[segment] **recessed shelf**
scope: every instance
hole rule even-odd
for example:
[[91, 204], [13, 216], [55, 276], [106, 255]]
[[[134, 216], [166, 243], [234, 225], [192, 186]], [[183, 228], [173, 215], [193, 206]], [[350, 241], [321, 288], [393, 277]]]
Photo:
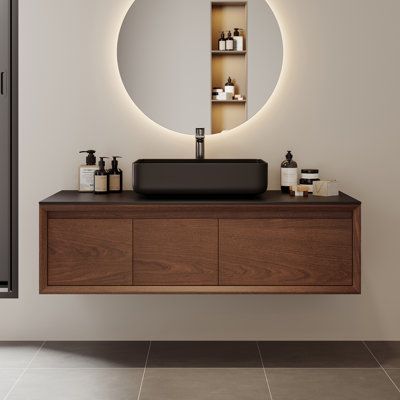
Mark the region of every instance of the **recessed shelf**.
[[246, 100], [212, 100], [212, 103], [218, 103], [225, 104], [223, 103], [236, 104], [234, 103], [239, 104], [245, 104], [246, 102]]
[[[211, 1], [211, 38], [212, 38], [210, 51], [211, 55], [212, 75], [212, 88], [223, 87], [229, 76], [234, 81], [236, 93], [248, 93], [247, 61], [247, 29], [248, 25], [247, 16], [247, 1], [218, 0], [216, 1]], [[247, 120], [247, 109], [248, 99], [240, 100], [217, 100], [211, 99], [212, 117], [211, 125], [213, 134], [232, 129], [240, 125]], [[219, 50], [219, 40], [221, 36], [221, 32], [233, 31], [234, 27], [238, 27], [241, 29], [243, 38], [243, 50]]]
[[247, 5], [247, 2], [245, 1], [212, 1], [212, 6], [230, 7], [233, 6], [242, 6], [242, 7]]
[[226, 51], [212, 50], [212, 55], [246, 55], [246, 51]]

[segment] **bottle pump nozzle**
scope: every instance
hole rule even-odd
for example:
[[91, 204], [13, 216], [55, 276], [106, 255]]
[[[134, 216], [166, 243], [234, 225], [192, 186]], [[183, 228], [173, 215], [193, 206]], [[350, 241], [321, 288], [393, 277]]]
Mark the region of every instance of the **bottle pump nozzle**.
[[120, 159], [123, 157], [119, 156], [114, 156], [112, 157], [113, 159], [111, 163], [112, 163], [112, 168], [115, 169], [118, 167], [118, 159]]
[[86, 158], [86, 164], [89, 165], [96, 165], [96, 158], [94, 154], [97, 152], [94, 150], [87, 150], [85, 151], [81, 151], [78, 153], [86, 153], [89, 155]]
[[110, 157], [99, 157], [100, 161], [99, 162], [99, 166], [100, 170], [104, 170], [105, 168], [105, 163], [104, 159], [108, 159]]

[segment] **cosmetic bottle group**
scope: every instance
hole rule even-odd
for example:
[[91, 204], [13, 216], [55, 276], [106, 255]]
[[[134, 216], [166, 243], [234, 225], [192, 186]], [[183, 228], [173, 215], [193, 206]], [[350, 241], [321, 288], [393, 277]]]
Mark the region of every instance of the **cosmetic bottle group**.
[[79, 171], [79, 192], [91, 192], [97, 194], [117, 193], [122, 192], [123, 184], [123, 172], [118, 166], [118, 162], [119, 156], [112, 156], [111, 169], [106, 169], [106, 164], [105, 160], [109, 157], [99, 157], [100, 160], [97, 167], [96, 162], [95, 150], [80, 151], [80, 153], [87, 153], [86, 164], [80, 166]]
[[218, 50], [221, 51], [244, 51], [244, 37], [242, 33], [241, 35], [241, 29], [239, 28], [235, 28], [234, 31], [233, 36], [231, 31], [228, 31], [226, 38], [225, 36], [225, 32], [221, 32], [221, 35], [218, 41]]

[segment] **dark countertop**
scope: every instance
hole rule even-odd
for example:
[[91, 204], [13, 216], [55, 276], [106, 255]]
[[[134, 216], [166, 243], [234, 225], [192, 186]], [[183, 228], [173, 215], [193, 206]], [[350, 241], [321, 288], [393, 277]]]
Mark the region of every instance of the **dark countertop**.
[[278, 191], [268, 191], [262, 195], [251, 197], [194, 197], [164, 197], [147, 197], [137, 194], [132, 191], [125, 191], [121, 193], [101, 195], [96, 195], [92, 193], [80, 193], [77, 191], [61, 191], [40, 202], [43, 205], [65, 205], [69, 204], [78, 205], [85, 205], [89, 204], [104, 205], [167, 204], [230, 204], [283, 205], [297, 204], [308, 205], [324, 204], [333, 205], [359, 205], [361, 202], [341, 192], [339, 196], [325, 197], [317, 197], [310, 194], [308, 198], [298, 197], [291, 197]]

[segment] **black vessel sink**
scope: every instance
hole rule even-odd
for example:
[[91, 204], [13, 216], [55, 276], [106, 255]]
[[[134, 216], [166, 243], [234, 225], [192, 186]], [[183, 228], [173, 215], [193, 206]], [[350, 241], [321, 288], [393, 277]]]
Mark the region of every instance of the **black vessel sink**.
[[133, 163], [134, 191], [144, 195], [255, 195], [263, 193], [267, 190], [268, 178], [268, 164], [262, 160], [256, 159], [159, 159], [142, 159]]

